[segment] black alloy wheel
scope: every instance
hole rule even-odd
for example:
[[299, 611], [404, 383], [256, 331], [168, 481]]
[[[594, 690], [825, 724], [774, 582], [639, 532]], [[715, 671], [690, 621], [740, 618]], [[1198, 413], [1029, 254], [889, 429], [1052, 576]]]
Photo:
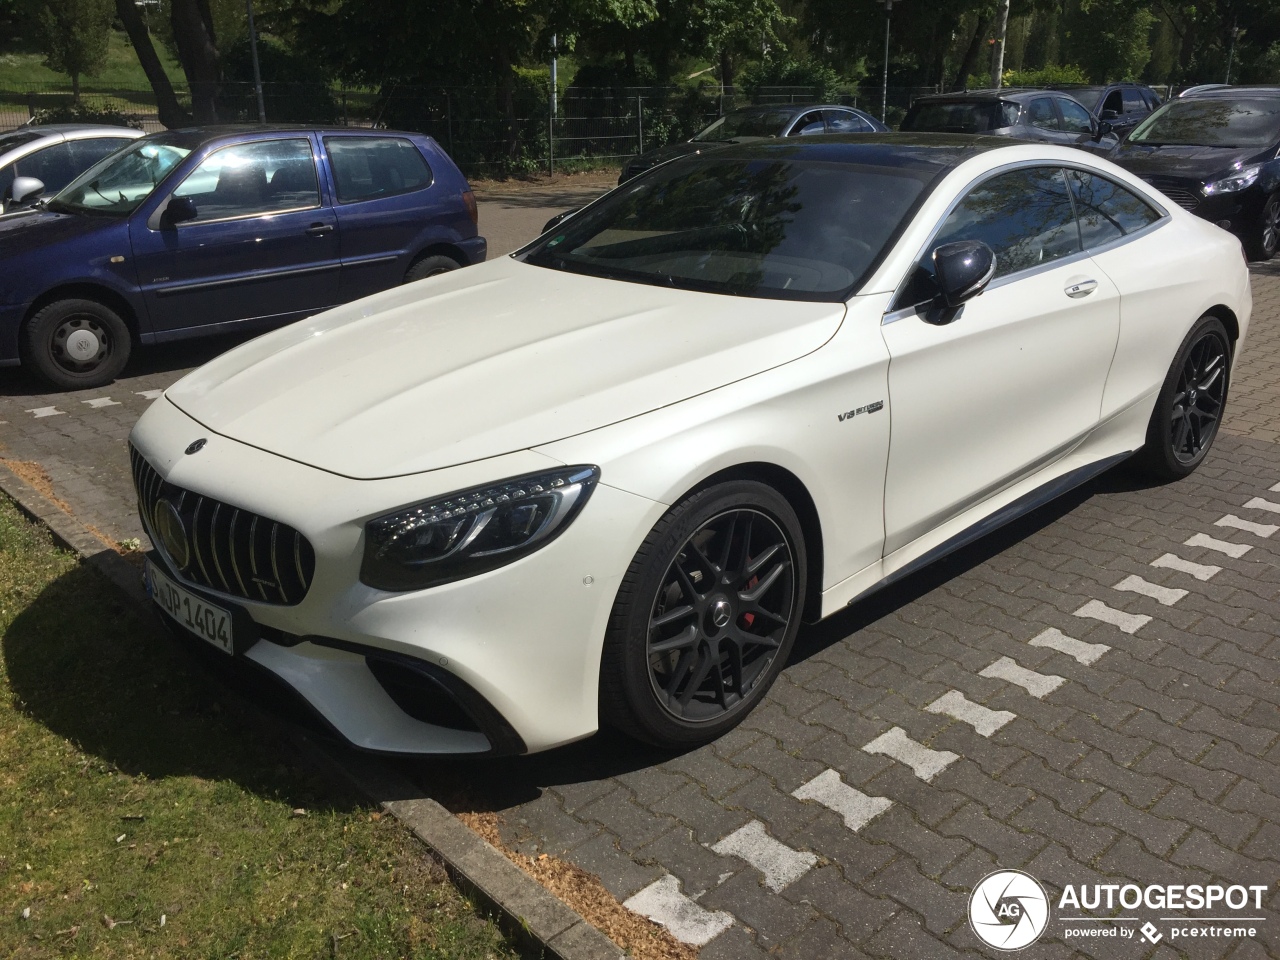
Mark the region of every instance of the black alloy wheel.
[[21, 333], [21, 356], [24, 363], [53, 386], [67, 390], [101, 386], [114, 380], [124, 368], [131, 350], [131, 340], [128, 328], [118, 314], [103, 304], [91, 300], [69, 299], [54, 302], [41, 309], [23, 326]]
[[1187, 336], [1172, 365], [1159, 395], [1148, 430], [1147, 443], [1142, 453], [1143, 466], [1159, 480], [1173, 480], [1188, 475], [1202, 462], [1212, 445], [1221, 422], [1228, 393], [1231, 359], [1231, 344], [1223, 324], [1215, 317], [1207, 316], [1202, 318]]
[[789, 504], [773, 489], [755, 482], [737, 481], [702, 491], [673, 508], [648, 537], [621, 586], [610, 625], [602, 671], [601, 706], [603, 716], [629, 734], [663, 746], [689, 746], [713, 740], [738, 723], [763, 695], [785, 664], [801, 620], [806, 569], [799, 523]]
[[1273, 258], [1280, 247], [1280, 191], [1268, 196], [1256, 223], [1251, 236], [1247, 237], [1245, 245], [1248, 259], [1252, 261], [1267, 261]]

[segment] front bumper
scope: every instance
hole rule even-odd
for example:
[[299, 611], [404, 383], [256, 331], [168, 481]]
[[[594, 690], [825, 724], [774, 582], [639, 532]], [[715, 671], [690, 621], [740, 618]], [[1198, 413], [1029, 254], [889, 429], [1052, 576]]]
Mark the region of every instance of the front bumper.
[[[168, 483], [293, 526], [308, 538], [316, 554], [315, 576], [304, 599], [294, 606], [248, 601], [180, 582], [222, 606], [243, 609], [256, 631], [243, 655], [289, 685], [354, 746], [390, 753], [477, 753], [538, 751], [590, 735], [598, 726], [598, 677], [603, 637], [617, 587], [643, 537], [666, 509], [664, 505], [599, 484], [579, 518], [558, 538], [524, 559], [485, 574], [422, 591], [390, 593], [367, 587], [358, 580], [366, 521], [402, 506], [437, 495], [556, 465], [545, 455], [525, 451], [423, 474], [380, 480], [353, 480], [297, 463], [212, 433], [163, 398], [151, 407], [135, 427], [131, 442]], [[415, 683], [419, 694], [437, 688], [473, 721], [472, 730], [440, 723], [429, 695], [412, 697]], [[182, 452], [199, 437], [208, 441], [198, 453]]]

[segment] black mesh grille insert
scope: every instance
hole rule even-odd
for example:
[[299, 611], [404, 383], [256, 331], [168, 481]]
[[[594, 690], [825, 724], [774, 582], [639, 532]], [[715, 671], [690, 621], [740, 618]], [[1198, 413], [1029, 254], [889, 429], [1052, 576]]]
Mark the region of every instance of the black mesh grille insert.
[[[163, 480], [155, 469], [130, 445], [132, 471], [141, 516], [151, 538], [161, 545], [157, 537], [156, 509], [161, 500], [169, 502], [181, 519], [190, 553], [185, 566], [177, 572], [190, 583], [244, 599], [278, 605], [296, 605], [304, 599], [314, 578], [315, 554], [307, 538], [291, 527], [214, 499], [195, 494]], [[166, 556], [175, 566], [179, 560], [166, 550]]]

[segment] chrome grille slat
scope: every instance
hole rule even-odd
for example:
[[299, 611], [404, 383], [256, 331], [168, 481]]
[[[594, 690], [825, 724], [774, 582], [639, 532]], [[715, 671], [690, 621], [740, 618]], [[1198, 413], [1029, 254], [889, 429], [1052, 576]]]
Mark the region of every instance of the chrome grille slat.
[[[277, 605], [297, 605], [307, 596], [314, 573], [315, 555], [307, 538], [290, 526], [167, 482], [131, 445], [131, 470], [143, 522], [151, 538], [156, 506], [162, 498], [168, 501], [182, 518], [191, 556], [186, 569], [175, 572], [194, 586], [217, 590], [233, 597]], [[225, 531], [220, 527], [224, 507], [233, 513]], [[242, 569], [246, 553], [250, 572], [247, 583]], [[265, 578], [268, 569], [274, 577], [274, 584]], [[226, 575], [228, 562], [235, 581]], [[269, 523], [270, 531], [258, 528]]]

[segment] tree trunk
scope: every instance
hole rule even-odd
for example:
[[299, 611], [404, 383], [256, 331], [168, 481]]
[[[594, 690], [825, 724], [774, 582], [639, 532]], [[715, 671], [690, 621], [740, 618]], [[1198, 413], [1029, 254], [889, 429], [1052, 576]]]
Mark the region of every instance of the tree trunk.
[[175, 44], [191, 90], [193, 116], [196, 122], [216, 122], [218, 118], [217, 109], [217, 96], [220, 79], [220, 60], [207, 0], [171, 0], [171, 20]]
[[1002, 80], [1010, 3], [1010, 0], [1001, 0], [996, 18], [995, 43], [992, 62], [992, 87], [999, 89], [1002, 85]]
[[509, 63], [509, 59], [502, 58], [503, 65], [498, 87], [499, 105], [504, 117], [505, 148], [508, 158], [514, 160], [518, 154], [519, 142], [514, 103], [514, 72]]
[[721, 83], [723, 87], [729, 88], [733, 87], [735, 78], [734, 70], [731, 55], [727, 47], [721, 47], [719, 51], [720, 72], [721, 76]]
[[78, 106], [81, 98], [80, 87], [80, 75], [78, 71], [72, 71], [71, 76], [73, 95], [73, 103]]
[[123, 24], [156, 98], [159, 120], [165, 126], [170, 128], [184, 125], [190, 121], [190, 116], [179, 104], [171, 82], [161, 63], [152, 43], [149, 33], [136, 5], [132, 0], [116, 0], [117, 14]]
[[972, 72], [980, 54], [983, 43], [990, 28], [993, 18], [988, 15], [979, 15], [972, 38], [951, 85], [952, 90], [962, 90], [967, 83], [967, 78]]

